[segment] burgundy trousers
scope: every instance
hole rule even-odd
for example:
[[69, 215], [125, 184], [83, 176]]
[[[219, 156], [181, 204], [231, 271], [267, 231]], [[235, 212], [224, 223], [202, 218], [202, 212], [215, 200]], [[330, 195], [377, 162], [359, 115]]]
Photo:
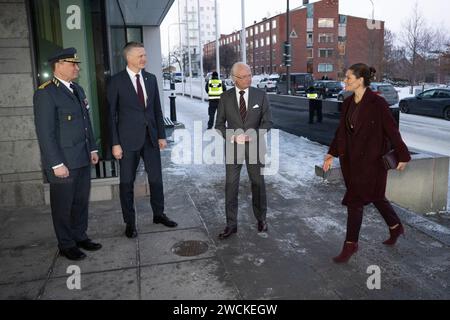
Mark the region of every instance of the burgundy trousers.
[[[347, 207], [348, 210], [347, 227], [346, 241], [351, 242], [358, 242], [360, 230], [362, 223], [364, 205], [361, 203], [357, 203], [353, 204], [349, 204]], [[388, 226], [391, 227], [401, 223], [399, 218], [388, 200], [385, 198], [379, 201], [373, 202], [374, 205], [380, 213]]]

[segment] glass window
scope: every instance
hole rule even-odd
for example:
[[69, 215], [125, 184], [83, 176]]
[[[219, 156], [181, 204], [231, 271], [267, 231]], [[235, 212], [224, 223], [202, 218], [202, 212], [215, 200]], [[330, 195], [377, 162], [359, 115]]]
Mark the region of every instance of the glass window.
[[256, 26], [255, 29], [255, 35], [259, 34], [258, 33], [258, 29], [259, 31], [258, 26]]
[[450, 92], [444, 91], [439, 91], [438, 96], [440, 98], [450, 98]]
[[277, 21], [276, 20], [272, 20], [272, 29], [276, 29]]
[[272, 41], [274, 45], [275, 44], [277, 43], [277, 37], [275, 33], [272, 37]]
[[259, 46], [259, 42], [257, 41], [255, 41], [255, 47], [258, 48]]
[[418, 95], [421, 96], [423, 98], [430, 98], [434, 96], [436, 92], [436, 90], [428, 90], [430, 91], [426, 91]]
[[333, 56], [333, 49], [319, 49], [319, 57], [324, 58], [328, 58]]
[[260, 40], [260, 46], [263, 47], [264, 45], [264, 40], [262, 37]]
[[318, 72], [332, 72], [333, 70], [333, 65], [331, 64], [327, 64], [323, 63], [318, 65]]
[[334, 19], [332, 18], [319, 18], [318, 23], [318, 27], [321, 28], [333, 28], [334, 26]]
[[266, 24], [266, 31], [269, 31], [270, 29], [270, 24], [268, 21]]
[[266, 45], [269, 46], [270, 44], [270, 38], [268, 35], [266, 38]]
[[307, 58], [313, 58], [313, 49], [307, 49]]
[[264, 27], [262, 23], [260, 26], [260, 33], [264, 32]]
[[250, 36], [253, 36], [253, 28], [250, 28]]
[[319, 34], [319, 43], [332, 43], [334, 42], [334, 38], [333, 34]]
[[311, 33], [307, 33], [307, 46], [312, 46], [313, 44], [313, 34]]

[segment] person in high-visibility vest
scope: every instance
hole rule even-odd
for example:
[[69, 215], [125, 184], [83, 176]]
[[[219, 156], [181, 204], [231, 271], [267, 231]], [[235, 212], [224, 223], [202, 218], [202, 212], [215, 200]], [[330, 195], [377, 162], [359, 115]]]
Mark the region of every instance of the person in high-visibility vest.
[[222, 93], [226, 91], [226, 87], [224, 82], [219, 79], [217, 72], [213, 72], [210, 80], [206, 83], [205, 88], [206, 92], [208, 93], [209, 103], [208, 113], [209, 117], [208, 125], [207, 129], [212, 129], [214, 124], [214, 119], [220, 99]]
[[310, 86], [306, 91], [307, 98], [309, 99], [309, 123], [312, 124], [314, 120], [314, 114], [317, 113], [317, 122], [320, 123], [322, 122], [322, 101], [323, 100], [319, 99], [319, 93], [317, 89], [312, 86]]

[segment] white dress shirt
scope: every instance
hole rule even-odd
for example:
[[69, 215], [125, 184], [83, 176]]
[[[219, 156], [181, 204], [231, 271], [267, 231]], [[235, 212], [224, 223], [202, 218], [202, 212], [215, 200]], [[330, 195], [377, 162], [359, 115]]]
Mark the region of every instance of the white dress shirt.
[[249, 92], [249, 88], [248, 88], [244, 90], [240, 89], [236, 86], [235, 88], [236, 92], [237, 103], [238, 105], [238, 109], [240, 109], [240, 91], [245, 91], [244, 98], [247, 111], [248, 109], [248, 102]]
[[[137, 82], [136, 73], [129, 69], [127, 65], [126, 69], [132, 82], [136, 92], [137, 94]], [[144, 81], [142, 74], [142, 70], [140, 70], [138, 74], [140, 75], [140, 83], [143, 90], [145, 106], [147, 106], [147, 94]]]

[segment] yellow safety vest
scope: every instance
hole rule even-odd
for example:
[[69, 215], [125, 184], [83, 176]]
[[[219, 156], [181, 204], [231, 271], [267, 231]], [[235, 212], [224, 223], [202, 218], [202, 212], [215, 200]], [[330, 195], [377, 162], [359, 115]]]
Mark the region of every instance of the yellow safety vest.
[[318, 98], [318, 94], [316, 93], [307, 93], [307, 98], [310, 99], [316, 99]]
[[209, 79], [208, 91], [208, 95], [211, 97], [215, 97], [218, 99], [223, 92], [222, 81], [217, 79], [211, 79], [210, 81]]

